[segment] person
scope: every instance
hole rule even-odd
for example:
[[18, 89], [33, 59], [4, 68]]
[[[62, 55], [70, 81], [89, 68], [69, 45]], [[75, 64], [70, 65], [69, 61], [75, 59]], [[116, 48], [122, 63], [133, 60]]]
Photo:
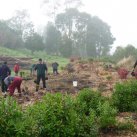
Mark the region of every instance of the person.
[[135, 69], [137, 65], [137, 59], [133, 67]]
[[4, 82], [4, 79], [11, 74], [11, 70], [10, 69], [7, 65], [7, 62], [5, 61], [0, 69], [1, 85], [1, 88], [3, 96], [4, 95], [6, 95], [7, 89], [7, 87]]
[[18, 76], [18, 73], [20, 69], [20, 67], [17, 61], [14, 66], [15, 77], [16, 76]]
[[58, 68], [59, 64], [57, 62], [53, 62], [55, 63], [52, 63], [53, 73], [55, 75], [60, 74], [58, 72]]
[[133, 68], [131, 72], [132, 77], [133, 76], [136, 76], [137, 74], [136, 70], [135, 69], [137, 65], [137, 59], [133, 66]]
[[18, 91], [21, 96], [21, 88], [22, 78], [17, 76], [7, 76], [4, 80], [5, 85], [8, 87], [9, 95], [12, 96], [13, 95], [16, 88], [17, 88]]
[[30, 70], [31, 76], [35, 75], [34, 74], [34, 72], [36, 64], [32, 64]]
[[43, 84], [43, 88], [46, 89], [46, 78], [45, 80], [46, 76], [45, 76], [47, 73], [48, 69], [46, 64], [45, 63], [43, 64], [42, 60], [40, 57], [39, 61], [38, 65], [37, 63], [35, 67], [35, 71], [37, 71], [37, 78], [36, 82], [37, 80], [36, 85], [37, 83], [36, 88], [36, 92], [37, 92], [39, 88], [40, 80], [42, 79]]

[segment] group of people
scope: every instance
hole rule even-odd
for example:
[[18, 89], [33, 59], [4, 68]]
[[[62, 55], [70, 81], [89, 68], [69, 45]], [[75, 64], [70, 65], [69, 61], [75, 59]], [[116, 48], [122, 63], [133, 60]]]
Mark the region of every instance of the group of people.
[[16, 62], [13, 69], [14, 69], [15, 75], [16, 76], [11, 76], [11, 70], [8, 66], [6, 60], [0, 68], [0, 73], [1, 89], [2, 93], [4, 96], [8, 93], [6, 92], [9, 91], [9, 94], [12, 96], [16, 88], [17, 88], [19, 93], [21, 92], [20, 86], [22, 81], [22, 78], [18, 77], [17, 76], [20, 68], [19, 67], [18, 63]]
[[[15, 89], [17, 89], [19, 93], [20, 96], [21, 94], [21, 89], [22, 77], [19, 77], [18, 75], [20, 68], [19, 64], [16, 61], [16, 64], [15, 64], [13, 69], [15, 73], [15, 76], [11, 76], [11, 69], [8, 67], [7, 62], [4, 62], [2, 66], [0, 68], [0, 75], [1, 87], [2, 93], [5, 97], [8, 91], [10, 96], [12, 96], [14, 93]], [[32, 69], [31, 67], [31, 71], [32, 75], [34, 71], [37, 71], [37, 78], [35, 82], [36, 84], [36, 93], [39, 89], [39, 86], [41, 79], [43, 83], [43, 88], [46, 89], [46, 82], [48, 70], [46, 63], [43, 62], [41, 58], [40, 59], [38, 64], [33, 64]], [[55, 75], [59, 74], [58, 72], [58, 68], [59, 64], [56, 62], [55, 61], [52, 65], [53, 70], [53, 74]]]

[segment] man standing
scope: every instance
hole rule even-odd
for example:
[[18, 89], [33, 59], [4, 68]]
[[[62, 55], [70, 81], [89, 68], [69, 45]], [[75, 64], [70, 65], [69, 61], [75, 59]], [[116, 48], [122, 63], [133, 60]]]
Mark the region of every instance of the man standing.
[[57, 62], [53, 62], [55, 63], [52, 63], [53, 73], [55, 75], [60, 74], [58, 72], [58, 68], [59, 64]]
[[36, 91], [38, 91], [39, 87], [40, 80], [42, 79], [43, 84], [43, 88], [47, 88], [46, 87], [45, 75], [46, 75], [48, 70], [46, 64], [43, 64], [42, 60], [40, 57], [39, 62], [35, 67], [36, 72], [37, 70], [37, 80]]
[[4, 63], [0, 69], [1, 85], [1, 88], [3, 96], [4, 95], [6, 95], [7, 89], [7, 87], [4, 82], [4, 79], [11, 74], [11, 70], [10, 69], [7, 65], [7, 62], [4, 62]]

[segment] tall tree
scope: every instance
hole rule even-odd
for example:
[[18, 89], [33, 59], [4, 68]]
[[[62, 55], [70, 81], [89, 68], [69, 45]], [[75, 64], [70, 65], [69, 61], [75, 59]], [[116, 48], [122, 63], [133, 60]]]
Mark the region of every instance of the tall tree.
[[15, 48], [19, 48], [23, 47], [23, 41], [22, 40], [18, 35], [16, 31], [12, 29], [8, 26], [6, 21], [0, 21], [0, 46], [1, 46], [14, 49]]
[[61, 32], [62, 36], [67, 35], [67, 39], [68, 37], [72, 42], [72, 51], [77, 50], [77, 54], [78, 54], [83, 57], [88, 56], [104, 56], [108, 54], [111, 47], [109, 46], [113, 43], [115, 39], [111, 33], [110, 28], [107, 24], [97, 17], [93, 17], [87, 13], [81, 12], [80, 12], [76, 9], [69, 9], [64, 13], [59, 14], [56, 18], [56, 25], [57, 29]]
[[41, 51], [45, 49], [44, 43], [43, 42], [43, 38], [39, 35], [37, 33], [33, 33], [31, 36], [27, 37], [26, 42], [25, 40], [25, 44], [26, 48], [31, 50], [32, 54], [36, 51]]
[[[96, 48], [96, 55], [99, 56], [106, 56], [109, 52], [111, 48], [110, 44], [111, 46], [115, 40], [115, 39], [112, 34], [110, 30], [110, 26], [108, 26], [108, 24], [102, 21], [102, 20], [95, 16], [96, 17], [92, 17], [91, 20], [88, 25], [87, 32], [87, 37], [88, 35], [87, 41], [89, 42], [90, 40], [90, 44], [92, 44], [92, 46]], [[91, 45], [90, 45], [88, 44], [89, 47], [88, 48], [89, 50], [91, 46], [92, 49]]]
[[47, 25], [44, 35], [44, 39], [46, 47], [46, 52], [53, 55], [59, 55], [59, 48], [61, 41], [61, 34], [60, 33], [56, 28], [50, 21]]
[[124, 58], [125, 57], [134, 56], [132, 57], [137, 58], [137, 50], [134, 46], [129, 44], [130, 45], [125, 46], [127, 47], [118, 46], [115, 51], [113, 55], [113, 60], [118, 61]]
[[45, 9], [43, 10], [47, 12], [46, 13], [52, 20], [54, 24], [55, 22], [56, 15], [63, 11], [67, 9], [74, 8], [78, 9], [80, 7], [83, 5], [81, 0], [43, 0], [42, 7]]
[[7, 21], [9, 27], [15, 30], [21, 38], [25, 41], [26, 38], [31, 35], [31, 33], [35, 32], [34, 31], [34, 27], [33, 24], [30, 20], [29, 15], [27, 11], [28, 10], [19, 10], [17, 11], [16, 11], [14, 16]]

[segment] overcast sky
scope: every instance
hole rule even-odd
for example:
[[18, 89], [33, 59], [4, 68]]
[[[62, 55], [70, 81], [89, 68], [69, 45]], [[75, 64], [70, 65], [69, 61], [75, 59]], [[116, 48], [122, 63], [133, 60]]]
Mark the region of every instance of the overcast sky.
[[[111, 26], [111, 31], [114, 36], [116, 39], [115, 43], [114, 43], [113, 47], [120, 46], [118, 45], [126, 46], [127, 44], [131, 44], [137, 47], [137, 0], [83, 0], [84, 5], [83, 10], [91, 14], [91, 15], [95, 15], [97, 16], [107, 23], [108, 23], [109, 26]], [[48, 20], [45, 16], [44, 10], [42, 5], [42, 1], [44, 0], [0, 0], [0, 19], [6, 19], [10, 18], [13, 14], [15, 10], [27, 9], [29, 12], [32, 20], [37, 27], [40, 27], [41, 23], [43, 26], [47, 21]]]

